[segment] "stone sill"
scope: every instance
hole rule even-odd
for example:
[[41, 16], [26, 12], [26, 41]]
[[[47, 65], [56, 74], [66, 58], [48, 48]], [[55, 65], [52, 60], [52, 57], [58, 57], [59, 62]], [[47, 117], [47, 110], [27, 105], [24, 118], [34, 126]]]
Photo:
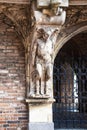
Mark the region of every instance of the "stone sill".
[[35, 98], [37, 99], [33, 98], [31, 99], [26, 99], [26, 102], [30, 104], [35, 104], [40, 103], [44, 104], [42, 103], [51, 103], [55, 102], [55, 99], [51, 98], [47, 99], [43, 98], [37, 98], [39, 99]]

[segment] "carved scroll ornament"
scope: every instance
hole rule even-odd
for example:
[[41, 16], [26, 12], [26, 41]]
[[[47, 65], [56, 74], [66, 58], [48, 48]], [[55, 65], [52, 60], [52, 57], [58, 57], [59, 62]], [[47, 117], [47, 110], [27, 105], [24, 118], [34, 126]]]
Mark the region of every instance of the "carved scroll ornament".
[[35, 16], [37, 24], [43, 24], [56, 25], [63, 25], [65, 21], [66, 17], [66, 13], [65, 10], [64, 12], [62, 8], [58, 8], [55, 13], [54, 15], [53, 11], [45, 9], [44, 8], [43, 12], [39, 11], [35, 11]]

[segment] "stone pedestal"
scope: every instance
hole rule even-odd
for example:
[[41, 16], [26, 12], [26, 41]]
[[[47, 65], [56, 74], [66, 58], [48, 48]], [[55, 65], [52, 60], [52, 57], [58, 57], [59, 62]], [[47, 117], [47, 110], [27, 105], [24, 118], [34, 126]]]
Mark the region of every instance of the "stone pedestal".
[[29, 125], [28, 129], [31, 130], [54, 130], [54, 124], [52, 123], [43, 123], [39, 122], [41, 123], [29, 123]]
[[26, 102], [28, 102], [29, 110], [29, 121], [28, 130], [54, 130], [54, 126], [52, 116], [53, 118], [52, 111], [52, 104], [54, 100], [52, 99], [27, 99]]

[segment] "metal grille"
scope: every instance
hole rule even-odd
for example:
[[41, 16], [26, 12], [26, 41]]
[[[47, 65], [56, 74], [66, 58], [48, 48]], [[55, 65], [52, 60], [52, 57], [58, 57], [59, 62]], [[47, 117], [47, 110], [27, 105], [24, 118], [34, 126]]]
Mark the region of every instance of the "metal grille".
[[80, 57], [76, 58], [60, 58], [62, 59], [58, 58], [55, 62], [54, 67], [53, 84], [54, 82], [54, 97], [56, 101], [53, 105], [53, 116], [54, 124], [55, 128], [82, 128], [87, 129], [87, 58], [85, 57]]

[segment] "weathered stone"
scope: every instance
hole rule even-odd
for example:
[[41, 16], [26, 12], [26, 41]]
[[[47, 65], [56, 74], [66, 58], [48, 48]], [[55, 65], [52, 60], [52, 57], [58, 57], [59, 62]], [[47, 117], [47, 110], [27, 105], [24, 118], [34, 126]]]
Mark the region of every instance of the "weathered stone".
[[47, 1], [41, 0], [37, 0], [37, 7], [40, 8], [44, 8], [49, 6], [50, 4], [50, 0], [45, 0]]
[[35, 129], [40, 130], [54, 130], [54, 124], [52, 123], [29, 123], [29, 130], [37, 130]]

